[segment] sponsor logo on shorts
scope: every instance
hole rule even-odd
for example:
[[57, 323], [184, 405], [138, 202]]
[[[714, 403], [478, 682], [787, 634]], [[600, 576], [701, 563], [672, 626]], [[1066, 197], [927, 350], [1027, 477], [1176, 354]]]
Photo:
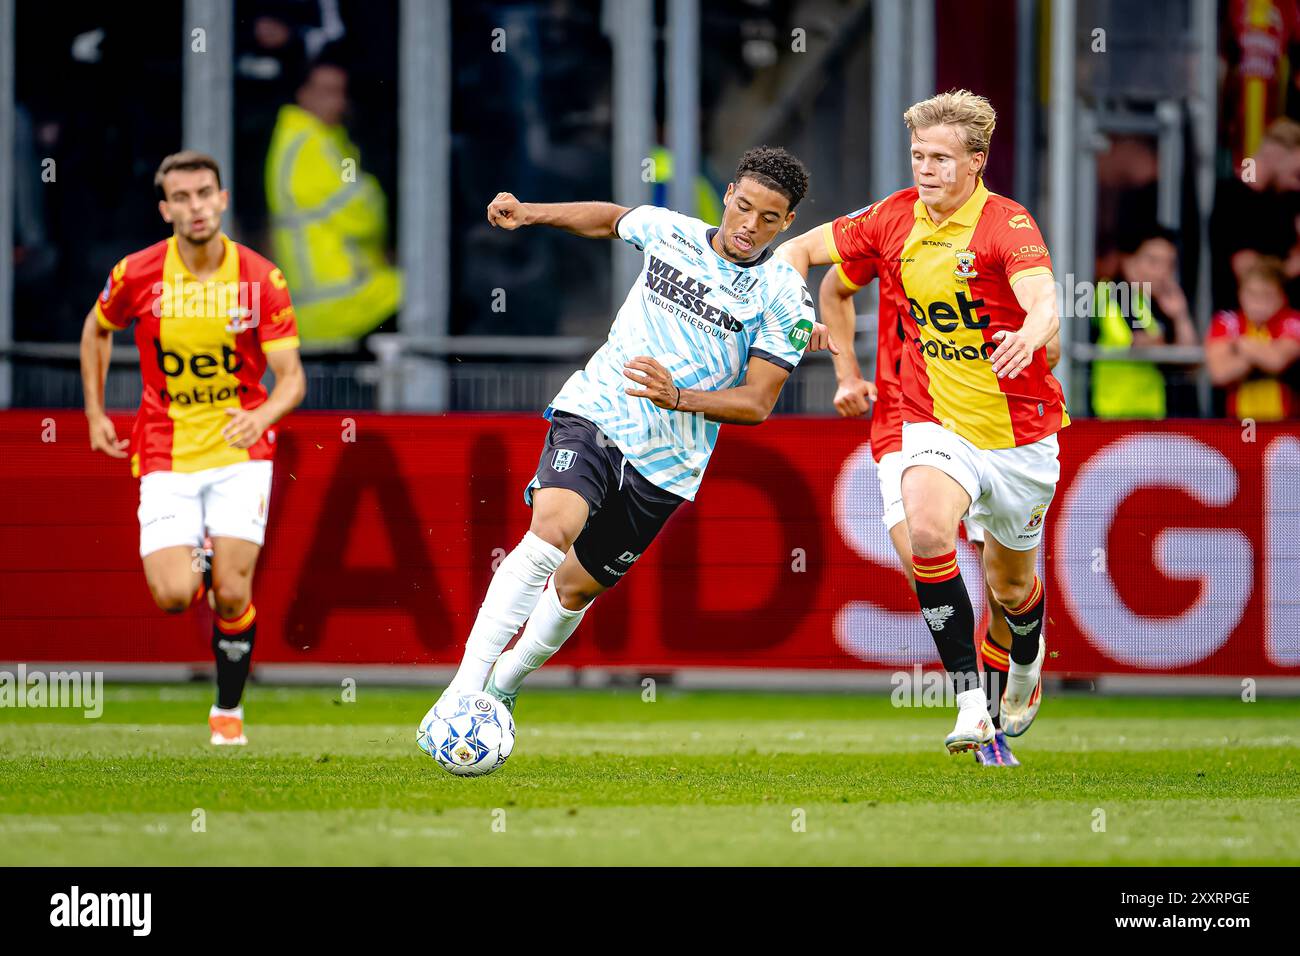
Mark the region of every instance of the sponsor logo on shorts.
[[1048, 505], [1047, 503], [1043, 503], [1036, 506], [1032, 511], [1030, 517], [1023, 530], [1027, 532], [1035, 531], [1041, 527]]
[[633, 553], [629, 551], [624, 551], [616, 560], [619, 562], [628, 565], [635, 563], [641, 555], [640, 553]]
[[565, 449], [561, 449], [556, 451], [553, 458], [552, 467], [555, 472], [562, 472], [566, 471], [572, 467], [576, 460], [576, 451]]
[[915, 459], [927, 455], [934, 455], [945, 459], [951, 461], [953, 457], [948, 453], [937, 449], [927, 448], [916, 452], [911, 455], [911, 459]]

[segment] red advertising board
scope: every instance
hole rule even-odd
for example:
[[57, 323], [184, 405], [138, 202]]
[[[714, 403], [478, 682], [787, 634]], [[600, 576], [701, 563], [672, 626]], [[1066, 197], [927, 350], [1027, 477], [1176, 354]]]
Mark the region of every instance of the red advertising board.
[[[1061, 435], [1062, 479], [1048, 516], [1043, 561], [1052, 670], [1064, 674], [1157, 673], [1300, 676], [1300, 423], [1243, 429], [1232, 422], [1109, 423], [1081, 420]], [[725, 427], [697, 500], [679, 511], [626, 580], [600, 600], [555, 661], [569, 666], [815, 668], [895, 668], [936, 658], [880, 519], [880, 498], [864, 422], [784, 417], [755, 428]], [[546, 424], [540, 417], [491, 415], [403, 416], [297, 413], [280, 429], [268, 538], [253, 587], [259, 622], [257, 658], [263, 662], [455, 664], [495, 564], [518, 542], [529, 522], [521, 491], [535, 469]], [[209, 659], [210, 620], [206, 609], [171, 618], [153, 607], [138, 558], [137, 485], [123, 462], [90, 453], [79, 411], [0, 412], [0, 661], [202, 662]], [[979, 606], [983, 600], [975, 551], [962, 542], [961, 567]]]

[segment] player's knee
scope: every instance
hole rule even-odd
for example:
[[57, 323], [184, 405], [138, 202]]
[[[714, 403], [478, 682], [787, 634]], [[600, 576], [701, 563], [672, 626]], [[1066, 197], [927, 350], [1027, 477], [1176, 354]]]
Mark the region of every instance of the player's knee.
[[162, 610], [171, 614], [178, 614], [184, 612], [192, 603], [196, 589], [192, 587], [186, 582], [163, 582], [151, 585], [151, 594], [157, 606]]
[[1015, 608], [1023, 605], [1025, 601], [1029, 599], [1033, 584], [1033, 574], [1026, 577], [1002, 573], [990, 573], [988, 575], [988, 585], [996, 601], [1005, 608]]
[[947, 527], [942, 523], [924, 516], [919, 516], [915, 519], [909, 517], [909, 539], [913, 554], [919, 557], [934, 557], [948, 553], [955, 548], [956, 540], [955, 529]]
[[230, 617], [241, 613], [247, 606], [251, 598], [248, 578], [237, 578], [233, 581], [223, 581], [214, 583], [213, 593], [217, 612], [224, 617]]
[[557, 580], [555, 585], [556, 595], [561, 605], [566, 609], [572, 611], [579, 610], [588, 605], [604, 591], [600, 588], [578, 582], [568, 582]]
[[558, 518], [534, 514], [529, 530], [535, 535], [562, 552], [568, 552], [581, 529], [574, 531], [568, 527], [564, 521]]

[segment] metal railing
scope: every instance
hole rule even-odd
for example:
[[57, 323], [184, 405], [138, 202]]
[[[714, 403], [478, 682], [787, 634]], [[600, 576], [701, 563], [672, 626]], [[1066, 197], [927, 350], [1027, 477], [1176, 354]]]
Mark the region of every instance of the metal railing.
[[[372, 335], [365, 343], [377, 358], [363, 358], [352, 348], [308, 346], [302, 350], [309, 388], [304, 408], [357, 410], [402, 411], [405, 380], [414, 363], [435, 362], [446, 376], [450, 411], [531, 412], [542, 410], [576, 368], [581, 367], [604, 340], [586, 337], [443, 336], [422, 338], [397, 334]], [[83, 404], [77, 343], [16, 343], [0, 348], [0, 357], [12, 360], [15, 407], [78, 407]], [[1106, 360], [1142, 361], [1186, 369], [1196, 380], [1199, 413], [1206, 418], [1211, 412], [1211, 389], [1202, 346], [1161, 346], [1115, 350], [1077, 342], [1068, 348], [1070, 356], [1084, 367]], [[776, 408], [778, 414], [834, 414], [832, 401], [837, 385], [829, 353], [810, 353], [786, 385]], [[106, 388], [106, 407], [130, 410], [140, 399], [139, 352], [131, 346], [115, 345]], [[873, 374], [875, 316], [859, 316], [859, 353], [865, 375]]]

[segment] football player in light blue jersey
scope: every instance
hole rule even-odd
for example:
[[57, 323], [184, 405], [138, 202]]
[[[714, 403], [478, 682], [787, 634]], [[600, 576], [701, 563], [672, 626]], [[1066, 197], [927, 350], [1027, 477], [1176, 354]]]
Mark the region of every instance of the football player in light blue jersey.
[[[508, 230], [531, 225], [550, 225], [587, 238], [620, 238], [644, 253], [643, 269], [617, 315], [605, 344], [568, 380], [545, 413], [551, 423], [536, 473], [524, 493], [533, 513], [529, 532], [496, 569], [448, 693], [488, 691], [512, 709], [522, 680], [558, 651], [597, 596], [616, 584], [644, 552], [678, 505], [694, 498], [722, 423], [754, 425], [765, 421], [806, 348], [836, 350], [824, 327], [817, 322], [803, 277], [768, 248], [791, 224], [809, 181], [804, 166], [784, 149], [761, 147], [746, 152], [726, 193], [720, 227], [652, 205], [630, 209], [604, 202], [532, 204], [500, 192], [486, 210], [490, 224]], [[524, 622], [528, 625], [514, 648], [502, 652]]]

